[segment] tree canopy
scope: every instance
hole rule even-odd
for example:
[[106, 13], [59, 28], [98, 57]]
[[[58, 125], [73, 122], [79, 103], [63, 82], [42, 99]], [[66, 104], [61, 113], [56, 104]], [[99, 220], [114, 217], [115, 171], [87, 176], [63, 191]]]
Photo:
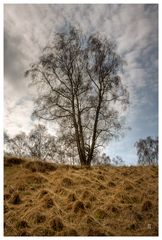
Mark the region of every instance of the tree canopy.
[[[115, 137], [119, 135], [122, 128], [122, 122], [120, 118], [120, 112], [124, 110], [128, 104], [128, 92], [121, 79], [118, 73], [122, 70], [123, 60], [116, 52], [116, 45], [111, 41], [96, 34], [86, 36], [78, 29], [72, 26], [63, 32], [57, 33], [55, 38], [51, 44], [44, 49], [42, 54], [37, 63], [33, 64], [29, 70], [27, 70], [25, 75], [30, 77], [32, 83], [37, 89], [37, 96], [35, 102], [35, 107], [33, 115], [41, 119], [58, 123], [61, 129], [65, 129], [67, 142], [72, 145], [77, 149], [79, 161], [83, 165], [90, 165], [95, 155], [96, 150]], [[120, 105], [120, 111], [116, 106], [118, 102]]]
[[153, 139], [153, 138], [149, 136], [145, 139], [141, 139], [135, 143], [135, 146], [137, 150], [138, 160], [138, 164], [143, 165], [157, 165], [158, 163], [158, 138]]

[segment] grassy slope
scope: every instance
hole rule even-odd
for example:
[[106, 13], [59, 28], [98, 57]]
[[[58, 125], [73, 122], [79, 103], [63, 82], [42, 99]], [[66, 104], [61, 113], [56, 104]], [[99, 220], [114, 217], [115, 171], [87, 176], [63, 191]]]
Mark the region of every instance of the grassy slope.
[[12, 159], [5, 159], [4, 178], [4, 221], [5, 225], [4, 232], [5, 236], [27, 235], [38, 236], [52, 236], [56, 235], [63, 236], [100, 236], [105, 235], [109, 236], [158, 235], [158, 169], [154, 167], [94, 167], [90, 169], [83, 169], [75, 167], [59, 166], [37, 162], [33, 162], [17, 160]]

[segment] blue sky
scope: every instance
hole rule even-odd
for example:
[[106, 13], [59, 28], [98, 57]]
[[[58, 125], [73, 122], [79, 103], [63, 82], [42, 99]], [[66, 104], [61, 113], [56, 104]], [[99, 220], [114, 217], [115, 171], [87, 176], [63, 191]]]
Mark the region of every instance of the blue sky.
[[[104, 150], [112, 157], [120, 155], [127, 164], [136, 164], [137, 158], [134, 143], [140, 138], [144, 138], [150, 135], [154, 137], [158, 135], [158, 6], [155, 4], [114, 4], [71, 5], [34, 5], [30, 4], [26, 5], [21, 4], [17, 5], [5, 5], [4, 10], [4, 57], [5, 72], [4, 89], [4, 106], [5, 110], [4, 115], [4, 121], [5, 129], [9, 134], [13, 136], [21, 131], [29, 132], [34, 124], [31, 115], [33, 108], [33, 99], [36, 93], [33, 89], [29, 88], [23, 73], [30, 66], [28, 65], [37, 60], [43, 47], [50, 42], [55, 32], [59, 31], [66, 22], [79, 26], [85, 34], [97, 32], [113, 40], [117, 40], [117, 52], [128, 62], [121, 76], [124, 82], [128, 87], [130, 95], [130, 105], [125, 114], [127, 121], [127, 125], [132, 129], [125, 131], [125, 136], [118, 141], [114, 141]], [[53, 124], [47, 123], [48, 130], [53, 133], [55, 128]]]

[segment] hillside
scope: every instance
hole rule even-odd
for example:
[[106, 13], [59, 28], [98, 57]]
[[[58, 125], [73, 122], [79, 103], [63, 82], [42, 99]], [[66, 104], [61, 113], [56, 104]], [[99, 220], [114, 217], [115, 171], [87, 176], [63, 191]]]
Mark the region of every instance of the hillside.
[[4, 163], [4, 235], [7, 236], [158, 236], [158, 171], [157, 167], [150, 166], [126, 167], [98, 166], [89, 169], [71, 166], [58, 166], [50, 163], [34, 162], [12, 157], [14, 158], [5, 158]]

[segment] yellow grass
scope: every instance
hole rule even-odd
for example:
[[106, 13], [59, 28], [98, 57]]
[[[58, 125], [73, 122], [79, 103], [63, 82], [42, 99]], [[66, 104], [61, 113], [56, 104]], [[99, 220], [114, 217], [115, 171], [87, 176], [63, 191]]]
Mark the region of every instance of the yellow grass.
[[126, 167], [98, 166], [89, 169], [85, 168], [53, 165], [49, 163], [43, 164], [38, 161], [34, 162], [25, 159], [11, 158], [5, 158], [4, 181], [4, 235], [7, 236], [158, 236], [158, 171], [157, 167], [150, 166]]

